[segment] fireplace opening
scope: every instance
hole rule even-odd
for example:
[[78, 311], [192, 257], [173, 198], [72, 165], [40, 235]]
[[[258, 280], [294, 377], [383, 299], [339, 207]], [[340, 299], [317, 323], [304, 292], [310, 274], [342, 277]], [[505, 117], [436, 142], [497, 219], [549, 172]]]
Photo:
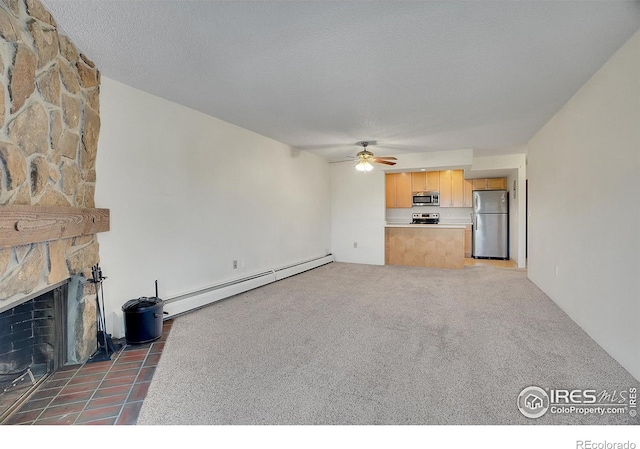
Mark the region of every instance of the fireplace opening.
[[67, 356], [66, 343], [66, 309], [68, 290], [68, 280], [43, 292], [39, 292], [37, 296], [31, 295], [19, 304], [0, 313], [0, 423], [25, 401], [46, 378], [66, 363]]

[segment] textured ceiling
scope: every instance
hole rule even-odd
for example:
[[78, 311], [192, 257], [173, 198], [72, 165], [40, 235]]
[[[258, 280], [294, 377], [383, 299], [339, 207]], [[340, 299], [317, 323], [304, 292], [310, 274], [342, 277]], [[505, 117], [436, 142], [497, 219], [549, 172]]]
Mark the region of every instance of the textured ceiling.
[[640, 3], [636, 1], [346, 1], [291, 1], [43, 0], [61, 28], [97, 66], [105, 76], [302, 149], [306, 149], [334, 161], [357, 153], [356, 141], [376, 140], [379, 146], [371, 148], [378, 156], [411, 152], [471, 148], [482, 154], [506, 153], [527, 142], [640, 26]]

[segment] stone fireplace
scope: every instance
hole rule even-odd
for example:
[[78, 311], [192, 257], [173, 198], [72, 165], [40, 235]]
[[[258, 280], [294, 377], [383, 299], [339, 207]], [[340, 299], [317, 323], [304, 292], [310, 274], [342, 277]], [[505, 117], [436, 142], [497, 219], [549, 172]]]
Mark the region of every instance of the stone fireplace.
[[[0, 319], [9, 324], [11, 314], [28, 309], [35, 318], [42, 312], [38, 307], [49, 307], [61, 316], [30, 324], [33, 332], [38, 332], [54, 323], [65, 323], [62, 329], [52, 329], [51, 333], [66, 333], [64, 355], [53, 364], [71, 364], [85, 362], [96, 349], [96, 293], [93, 284], [87, 281], [91, 276], [91, 268], [99, 262], [98, 245], [95, 228], [81, 226], [82, 231], [72, 230], [75, 218], [86, 219], [86, 211], [95, 210], [94, 195], [96, 178], [95, 163], [100, 124], [99, 111], [100, 74], [92, 62], [76, 48], [69, 38], [60, 33], [54, 19], [38, 0], [0, 0]], [[23, 362], [7, 362], [7, 344], [11, 345], [11, 333], [4, 332], [0, 341], [0, 380], [24, 369]], [[74, 220], [56, 222], [55, 217], [65, 217], [67, 212], [74, 215]], [[40, 361], [43, 349], [36, 348], [30, 358]], [[18, 329], [28, 325], [19, 320], [7, 326]], [[11, 240], [16, 232], [20, 237], [34, 235], [32, 240]], [[25, 217], [7, 218], [21, 212], [24, 208]], [[55, 347], [59, 343], [43, 343], [45, 347]], [[40, 228], [33, 224], [38, 219]]]

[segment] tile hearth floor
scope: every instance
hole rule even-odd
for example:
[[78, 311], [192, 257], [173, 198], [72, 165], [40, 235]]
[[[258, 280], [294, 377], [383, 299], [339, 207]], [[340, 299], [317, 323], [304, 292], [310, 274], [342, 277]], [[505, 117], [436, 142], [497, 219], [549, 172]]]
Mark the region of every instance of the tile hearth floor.
[[123, 348], [114, 354], [110, 360], [65, 367], [56, 372], [42, 384], [23, 406], [2, 424], [15, 425], [131, 425], [135, 424], [166, 340], [171, 328], [172, 320], [163, 321], [163, 329], [161, 337], [154, 342], [138, 345], [123, 344]]

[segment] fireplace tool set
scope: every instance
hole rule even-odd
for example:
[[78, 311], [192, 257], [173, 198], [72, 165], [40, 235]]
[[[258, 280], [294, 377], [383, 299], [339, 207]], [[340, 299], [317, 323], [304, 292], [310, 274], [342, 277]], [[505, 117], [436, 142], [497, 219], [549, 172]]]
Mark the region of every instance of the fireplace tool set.
[[112, 340], [111, 335], [107, 333], [106, 326], [106, 320], [104, 302], [103, 280], [108, 279], [102, 274], [102, 270], [97, 263], [92, 269], [92, 278], [87, 280], [95, 285], [96, 293], [96, 310], [98, 330], [97, 331], [97, 349], [87, 362], [93, 362], [109, 360], [114, 353], [123, 346], [120, 344], [114, 344]]
[[[31, 370], [31, 367], [29, 367], [23, 370], [22, 370], [20, 374], [15, 378], [6, 384], [7, 386], [2, 387], [2, 391], [0, 394], [5, 393], [15, 387], [19, 383], [24, 381], [26, 377], [29, 377], [32, 385], [36, 385], [36, 380]], [[17, 374], [13, 374], [14, 376]]]

